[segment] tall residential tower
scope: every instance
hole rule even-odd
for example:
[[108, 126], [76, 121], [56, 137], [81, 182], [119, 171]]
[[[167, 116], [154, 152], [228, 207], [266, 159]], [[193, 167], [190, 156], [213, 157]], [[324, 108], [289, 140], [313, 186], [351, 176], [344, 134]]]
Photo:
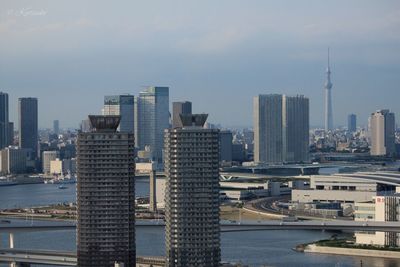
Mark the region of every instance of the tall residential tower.
[[328, 50], [328, 65], [326, 71], [327, 77], [324, 88], [325, 88], [325, 131], [333, 130], [333, 119], [332, 102], [332, 98], [331, 94], [332, 84], [330, 75], [331, 75], [330, 65], [330, 61], [329, 48]]
[[135, 266], [135, 185], [134, 138], [133, 133], [125, 132], [117, 132], [121, 116], [113, 116], [89, 116], [91, 124], [91, 132], [79, 132], [77, 142], [77, 247], [78, 267], [105, 267], [114, 266], [115, 262], [122, 263], [126, 266]]
[[165, 193], [166, 203], [165, 211], [166, 225], [166, 267], [198, 266], [217, 267], [220, 263], [221, 254], [220, 249], [219, 197], [219, 129], [204, 129], [203, 127], [208, 115], [204, 114], [195, 115], [187, 114], [181, 114], [182, 128], [166, 129], [165, 134], [165, 161], [166, 189]]

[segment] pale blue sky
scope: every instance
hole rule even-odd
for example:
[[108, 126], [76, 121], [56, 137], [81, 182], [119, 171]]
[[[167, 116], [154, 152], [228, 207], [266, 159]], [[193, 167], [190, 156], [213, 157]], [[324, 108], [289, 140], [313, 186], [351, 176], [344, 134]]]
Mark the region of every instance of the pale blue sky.
[[18, 96], [34, 96], [39, 98], [39, 126], [50, 126], [53, 119], [59, 119], [62, 127], [75, 126], [89, 113], [99, 113], [105, 94], [130, 93], [136, 95], [144, 85], [170, 86], [170, 100], [189, 100], [193, 102], [194, 112], [206, 112], [210, 114], [210, 121], [228, 125], [252, 126], [252, 97], [261, 93], [303, 94], [310, 98], [311, 125], [323, 125], [323, 87], [325, 76], [327, 46], [331, 46], [334, 120], [335, 124], [345, 124], [347, 113], [357, 113], [360, 122], [365, 123], [369, 114], [377, 108], [390, 108], [400, 118], [400, 1], [268, 1], [264, 0], [172, 1], [8, 1], [0, 0], [0, 90], [10, 93], [11, 119], [16, 121], [17, 115], [16, 105]]

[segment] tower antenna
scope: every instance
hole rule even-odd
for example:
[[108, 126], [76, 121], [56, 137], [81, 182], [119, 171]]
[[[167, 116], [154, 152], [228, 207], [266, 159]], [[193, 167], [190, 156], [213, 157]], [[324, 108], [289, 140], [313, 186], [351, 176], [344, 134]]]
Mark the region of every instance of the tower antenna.
[[330, 68], [330, 49], [328, 46], [328, 68]]

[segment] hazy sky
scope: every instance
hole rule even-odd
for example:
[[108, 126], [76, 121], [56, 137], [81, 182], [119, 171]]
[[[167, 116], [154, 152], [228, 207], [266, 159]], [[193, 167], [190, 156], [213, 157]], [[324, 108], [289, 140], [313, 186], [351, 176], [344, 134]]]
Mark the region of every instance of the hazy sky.
[[194, 112], [210, 113], [210, 121], [229, 126], [252, 126], [252, 99], [254, 95], [272, 93], [303, 94], [310, 98], [311, 125], [323, 125], [323, 87], [325, 76], [327, 47], [331, 46], [334, 124], [345, 124], [347, 113], [356, 113], [360, 122], [365, 123], [369, 114], [378, 108], [390, 108], [400, 121], [400, 5], [400, 1], [348, 1], [280, 1], [253, 0], [151, 1], [0, 1], [0, 90], [10, 93], [10, 119], [17, 120], [17, 97], [30, 96], [39, 97], [39, 126], [50, 126], [53, 119], [59, 119], [62, 127], [68, 126], [75, 127], [86, 115], [99, 113], [105, 94], [130, 93], [136, 95], [146, 85], [170, 86], [170, 101], [192, 100]]

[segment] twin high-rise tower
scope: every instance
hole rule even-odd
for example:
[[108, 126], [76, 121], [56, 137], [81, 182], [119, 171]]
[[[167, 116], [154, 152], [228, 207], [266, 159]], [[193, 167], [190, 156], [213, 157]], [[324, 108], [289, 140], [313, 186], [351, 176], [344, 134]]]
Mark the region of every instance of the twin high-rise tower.
[[306, 162], [309, 160], [309, 99], [301, 95], [297, 96], [290, 96], [274, 94], [268, 95], [259, 95], [254, 98], [254, 140], [255, 144], [254, 149], [254, 161], [258, 163], [276, 164]]
[[77, 176], [78, 180], [77, 187], [77, 245], [78, 267], [105, 267], [114, 266], [115, 262], [123, 263], [127, 267], [135, 266], [135, 186], [134, 137], [132, 132], [117, 132], [120, 121], [120, 115], [110, 115], [106, 116], [89, 116], [92, 132], [80, 132], [77, 141]]
[[219, 266], [221, 257], [220, 248], [219, 196], [219, 129], [203, 129], [207, 114], [181, 114], [181, 127], [165, 130], [165, 145], [166, 203], [165, 211], [166, 225], [166, 267], [200, 266], [215, 267]]
[[[105, 267], [114, 266], [115, 261], [128, 266], [135, 266], [135, 209], [134, 176], [135, 172], [134, 151], [134, 137], [132, 133], [117, 131], [120, 120], [120, 115], [90, 116], [91, 132], [79, 132], [77, 143], [77, 173], [78, 177], [77, 190], [77, 245], [78, 267]], [[219, 195], [219, 130], [203, 128], [207, 115], [180, 114], [182, 127], [165, 129], [165, 143], [166, 207], [165, 213], [166, 223], [166, 267], [200, 266], [220, 267], [221, 254], [220, 249]]]

